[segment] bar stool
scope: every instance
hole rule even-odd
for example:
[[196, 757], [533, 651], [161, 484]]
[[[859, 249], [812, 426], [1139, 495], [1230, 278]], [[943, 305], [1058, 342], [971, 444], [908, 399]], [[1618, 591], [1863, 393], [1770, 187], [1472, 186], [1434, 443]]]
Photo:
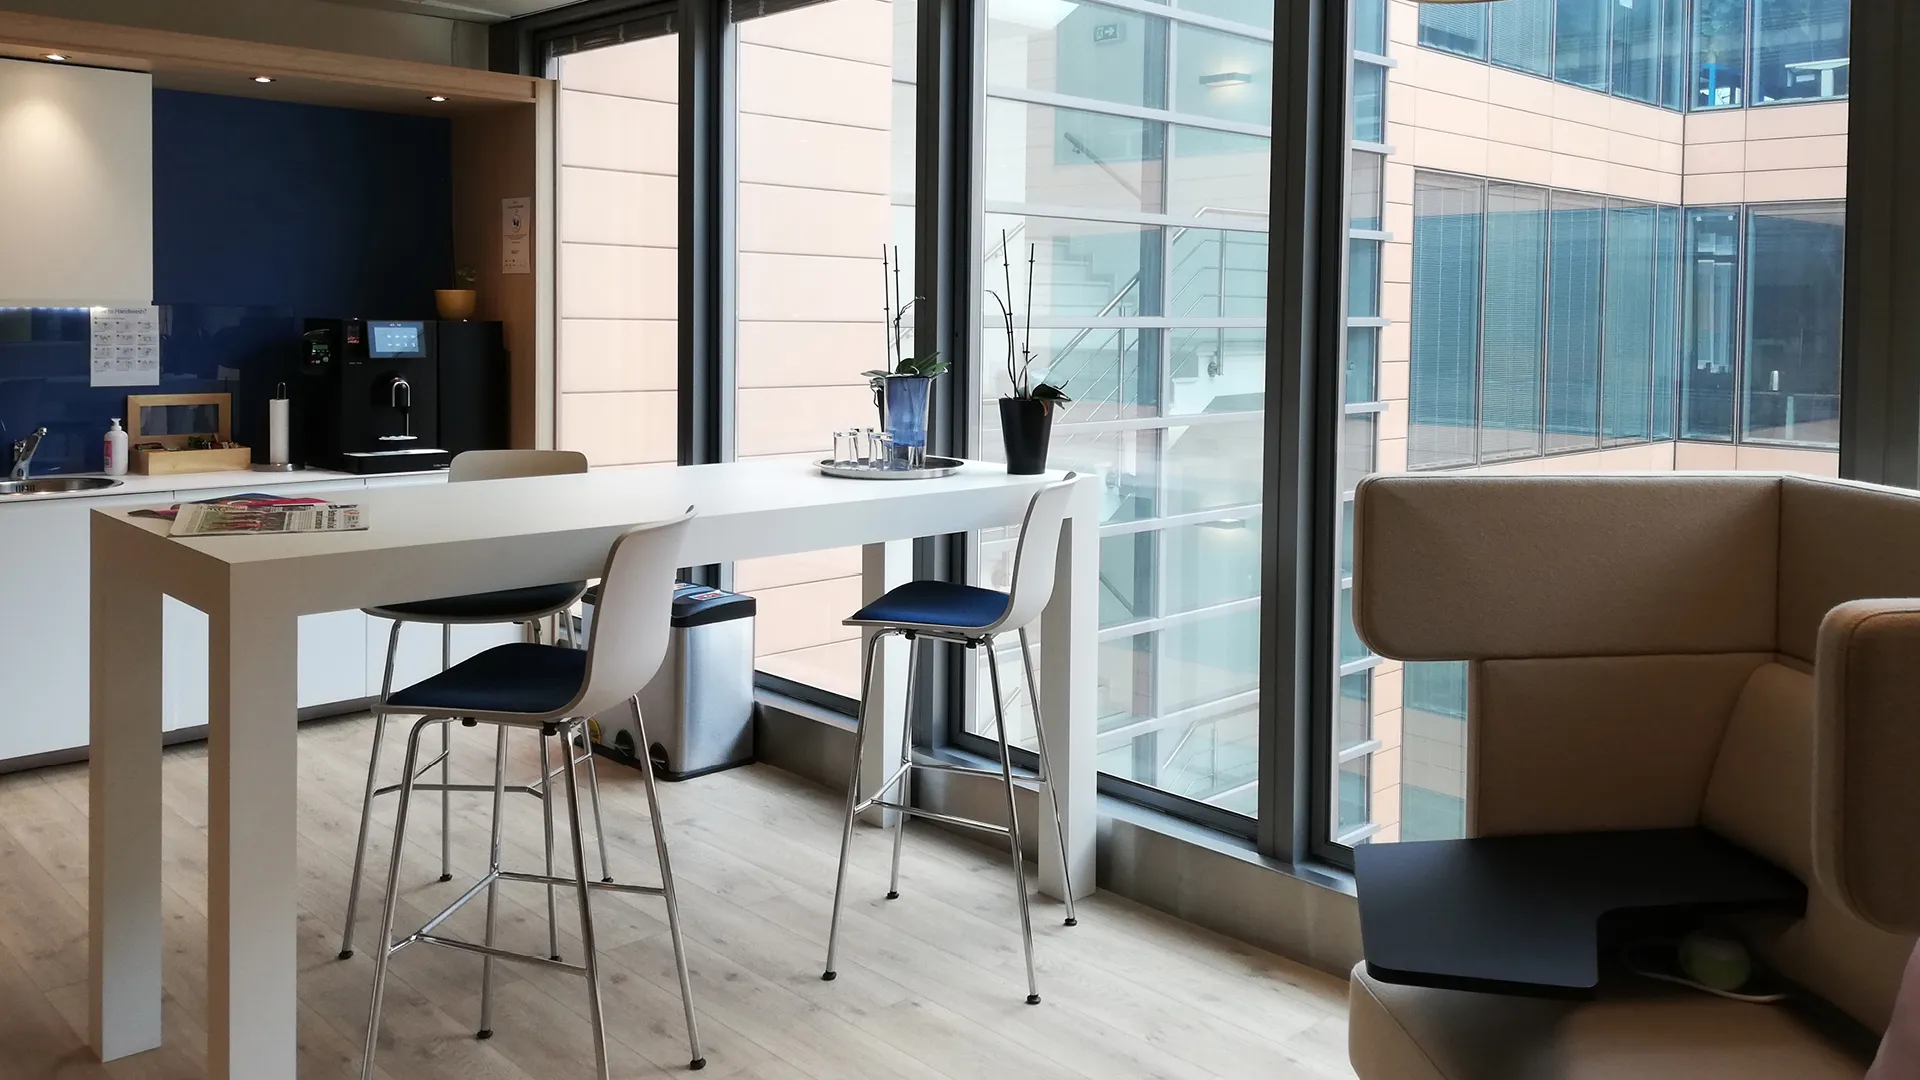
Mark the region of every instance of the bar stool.
[[[380, 700], [385, 703], [391, 694], [401, 630], [407, 623], [436, 624], [441, 628], [442, 671], [451, 666], [451, 630], [456, 625], [517, 623], [529, 628], [536, 643], [540, 640], [540, 620], [569, 610], [587, 588], [583, 580], [363, 609], [366, 614], [391, 620]], [[587, 458], [579, 452], [552, 450], [485, 450], [457, 454], [449, 468], [448, 483], [584, 473], [589, 470]], [[376, 787], [387, 713], [377, 710], [339, 959], [351, 959], [373, 800], [399, 790], [399, 784]], [[441, 767], [440, 782], [416, 784], [416, 789], [441, 792], [441, 882], [450, 881], [450, 792], [491, 792], [491, 786], [450, 783], [450, 735], [443, 726], [440, 755], [422, 768]], [[548, 816], [545, 840], [548, 875], [552, 874], [554, 846], [549, 785], [552, 775], [544, 738], [541, 745], [543, 779], [536, 783], [511, 785], [508, 790], [541, 797]], [[597, 834], [605, 866], [605, 845], [600, 823], [597, 782], [590, 745], [586, 753]], [[559, 959], [555, 897], [549, 889], [548, 912], [553, 959]]]
[[[998, 633], [1017, 631], [1036, 722], [1040, 783], [1045, 786], [1050, 775], [1044, 727], [1039, 721], [1039, 689], [1030, 653], [1028, 628], [1040, 615], [1052, 592], [1058, 544], [1075, 473], [1035, 494], [1024, 518], [1009, 592], [934, 581], [914, 581], [893, 589], [846, 620], [844, 625], [875, 629], [864, 659], [863, 692], [832, 912], [824, 980], [834, 980], [838, 931], [855, 817], [866, 808], [879, 807], [897, 812], [888, 900], [898, 899], [901, 848], [906, 817], [915, 816], [1008, 836], [1014, 868], [1029, 991], [1027, 1004], [1040, 1004], [1034, 968], [1032, 932], [998, 662], [993, 647]], [[959, 643], [972, 650], [985, 646], [992, 688], [1000, 763], [999, 771], [913, 760], [911, 727], [902, 735], [900, 764], [870, 799], [861, 799], [861, 758], [878, 647], [887, 634], [900, 634], [910, 643], [906, 691], [910, 702], [917, 670], [917, 638]], [[1008, 817], [1006, 826], [918, 809], [911, 805], [912, 774], [917, 769], [999, 778], [1004, 788]], [[1062, 858], [1067, 927], [1077, 925], [1072, 888], [1065, 863], [1066, 841], [1058, 804], [1049, 797]], [[900, 793], [897, 801], [885, 798], [897, 782]]]
[[[663, 663], [670, 631], [670, 601], [684, 535], [694, 512], [691, 507], [679, 518], [626, 531], [612, 546], [587, 650], [529, 643], [499, 645], [394, 694], [380, 706], [381, 712], [422, 714], [410, 731], [402, 776], [363, 1060], [362, 1080], [372, 1080], [385, 981], [392, 955], [414, 944], [436, 945], [483, 956], [479, 1039], [491, 1038], [493, 961], [512, 960], [583, 975], [588, 984], [589, 1012], [599, 1079], [610, 1080], [591, 896], [593, 889], [661, 896], [665, 903], [687, 1023], [692, 1070], [704, 1067], [661, 811], [652, 768], [643, 769], [661, 882], [659, 887], [590, 880], [585, 861], [579, 789], [571, 753], [562, 772], [567, 793], [567, 823], [575, 870], [570, 878], [505, 870], [500, 866], [507, 731], [515, 727], [537, 731], [543, 743], [558, 736], [567, 747], [592, 717], [623, 705], [632, 708], [636, 729], [645, 736], [637, 695]], [[413, 933], [394, 941], [399, 876], [411, 800], [417, 787], [422, 734], [431, 724], [444, 727], [457, 719], [464, 725], [491, 724], [498, 728], [488, 871], [472, 886]], [[584, 957], [581, 965], [495, 948], [495, 896], [502, 881], [572, 886], [577, 892]], [[480, 943], [435, 934], [437, 927], [484, 891], [486, 898], [484, 941]]]

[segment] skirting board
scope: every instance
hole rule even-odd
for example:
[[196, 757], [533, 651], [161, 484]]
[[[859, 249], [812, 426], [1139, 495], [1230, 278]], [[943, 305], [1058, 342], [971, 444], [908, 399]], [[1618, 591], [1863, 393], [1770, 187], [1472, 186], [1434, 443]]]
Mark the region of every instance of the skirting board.
[[[90, 747], [83, 746], [73, 748], [0, 760], [0, 775], [59, 765], [71, 764], [88, 760], [90, 756]], [[376, 703], [376, 697], [358, 699], [298, 709], [297, 722], [329, 718], [367, 711]], [[208, 737], [209, 725], [195, 725], [164, 732], [162, 738], [163, 745], [168, 746], [204, 741]]]

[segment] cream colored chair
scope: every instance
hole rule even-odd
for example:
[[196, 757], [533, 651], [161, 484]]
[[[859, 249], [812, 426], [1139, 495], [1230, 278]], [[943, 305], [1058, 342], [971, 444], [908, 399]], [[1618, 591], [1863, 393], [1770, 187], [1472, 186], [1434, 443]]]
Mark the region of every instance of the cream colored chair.
[[1831, 1006], [1832, 1024], [1813, 1011], [1729, 1001], [1678, 988], [1609, 990], [1592, 1002], [1552, 1001], [1383, 984], [1356, 967], [1350, 993], [1350, 1060], [1362, 1080], [1859, 1080], [1888, 1014], [1920, 920], [1920, 598], [1920, 581], [1920, 494], [1795, 476], [1670, 474], [1643, 476], [1393, 476], [1368, 479], [1357, 491], [1355, 627], [1364, 642], [1390, 659], [1468, 661], [1466, 807], [1471, 836], [1704, 825], [1792, 871], [1810, 886], [1804, 919], [1749, 919], [1742, 927], [1758, 959]]

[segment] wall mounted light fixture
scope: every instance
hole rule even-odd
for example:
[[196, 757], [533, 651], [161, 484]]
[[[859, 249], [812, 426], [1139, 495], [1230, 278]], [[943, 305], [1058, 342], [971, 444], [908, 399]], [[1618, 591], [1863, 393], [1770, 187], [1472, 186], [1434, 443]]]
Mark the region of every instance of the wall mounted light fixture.
[[1232, 71], [1226, 71], [1201, 76], [1199, 80], [1201, 84], [1210, 88], [1248, 84], [1252, 82], [1252, 75], [1246, 72]]

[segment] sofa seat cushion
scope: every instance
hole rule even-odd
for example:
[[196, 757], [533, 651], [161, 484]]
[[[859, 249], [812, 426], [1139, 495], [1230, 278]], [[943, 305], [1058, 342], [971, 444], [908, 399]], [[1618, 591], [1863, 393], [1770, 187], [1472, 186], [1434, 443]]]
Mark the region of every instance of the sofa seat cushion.
[[1359, 1080], [1862, 1080], [1868, 1064], [1849, 1055], [1787, 1008], [1736, 1002], [1680, 989], [1650, 988], [1637, 997], [1578, 1002], [1502, 996], [1383, 983], [1368, 977], [1363, 963], [1352, 971], [1349, 1013], [1349, 1056]]

